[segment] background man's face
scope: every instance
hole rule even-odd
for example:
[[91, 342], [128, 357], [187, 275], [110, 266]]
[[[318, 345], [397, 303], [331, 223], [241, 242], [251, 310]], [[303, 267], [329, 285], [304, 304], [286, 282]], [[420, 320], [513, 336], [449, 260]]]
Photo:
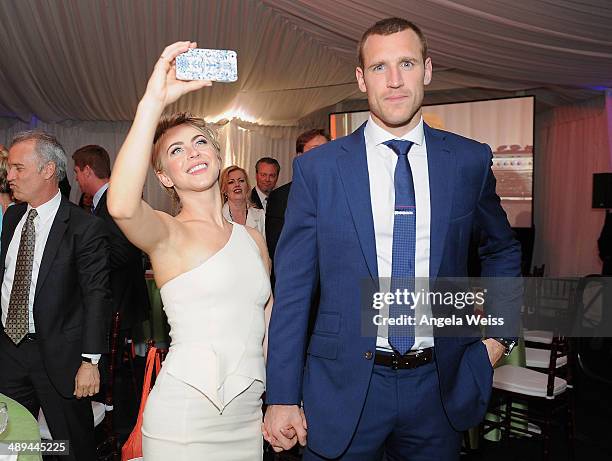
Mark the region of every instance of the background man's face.
[[360, 90], [367, 94], [370, 109], [374, 122], [393, 133], [403, 134], [413, 128], [418, 123], [421, 114], [420, 109], [424, 94], [424, 86], [430, 84], [432, 71], [431, 62], [429, 58], [423, 63], [420, 40], [414, 31], [407, 29], [400, 32], [388, 35], [373, 35], [368, 37], [363, 47], [363, 60], [364, 68], [356, 68], [356, 75]]
[[80, 190], [84, 193], [89, 194], [91, 195], [91, 191], [90, 193], [87, 183], [86, 172], [86, 167], [84, 167], [82, 171], [78, 166], [74, 166], [75, 179], [76, 181], [79, 185]]
[[256, 177], [257, 185], [260, 190], [266, 194], [269, 194], [274, 188], [277, 182], [278, 178], [278, 174], [276, 166], [271, 164], [261, 162], [259, 165], [257, 170]]
[[328, 142], [326, 138], [325, 137], [321, 135], [317, 135], [305, 144], [304, 143], [304, 147], [303, 151], [304, 153], [314, 148], [327, 143]]
[[37, 201], [45, 187], [46, 183], [45, 177], [46, 173], [45, 168], [40, 169], [39, 157], [35, 152], [35, 140], [29, 140], [18, 143], [11, 147], [8, 158], [9, 170], [7, 175], [7, 179], [15, 197], [19, 201], [31, 203]]

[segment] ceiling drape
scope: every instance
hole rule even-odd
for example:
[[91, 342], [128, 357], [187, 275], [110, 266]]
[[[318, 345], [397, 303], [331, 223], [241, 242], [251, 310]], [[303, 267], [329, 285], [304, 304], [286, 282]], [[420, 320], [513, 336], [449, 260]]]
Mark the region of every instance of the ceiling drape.
[[606, 0], [459, 0], [193, 0], [159, 0], [137, 1], [113, 0], [1, 0], [0, 5], [0, 115], [29, 120], [33, 115], [47, 122], [70, 120], [131, 120], [153, 65], [166, 44], [179, 40], [197, 40], [200, 47], [231, 49], [238, 51], [239, 81], [233, 84], [218, 84], [179, 100], [172, 110], [187, 110], [212, 120], [237, 117], [261, 125], [294, 125], [303, 117], [347, 98], [360, 95], [354, 82], [355, 48], [361, 33], [376, 20], [391, 15], [406, 17], [422, 27], [428, 38], [435, 71], [430, 92], [480, 88], [513, 91], [540, 88], [556, 93], [612, 87], [612, 3]]
[[219, 84], [181, 99], [170, 110], [179, 111], [186, 110], [211, 120], [235, 117], [266, 125], [291, 125], [306, 114], [343, 99], [355, 92], [351, 66], [291, 24], [274, 10], [254, 0], [182, 1], [158, 0], [147, 1], [95, 0], [41, 2], [36, 0], [0, 1], [0, 88], [0, 115], [16, 116], [27, 122], [32, 115], [47, 122], [67, 120], [128, 120], [132, 118], [153, 66], [166, 45], [184, 39], [197, 41], [200, 47], [237, 50], [239, 66], [239, 81], [233, 84]]

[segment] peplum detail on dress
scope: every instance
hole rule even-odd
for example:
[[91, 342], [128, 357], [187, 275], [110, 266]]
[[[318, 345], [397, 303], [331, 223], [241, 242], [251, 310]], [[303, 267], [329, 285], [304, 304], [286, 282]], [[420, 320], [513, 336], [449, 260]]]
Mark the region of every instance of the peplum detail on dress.
[[263, 354], [263, 340], [265, 331], [264, 308], [270, 294], [269, 277], [257, 245], [243, 226], [234, 224], [229, 240], [224, 247], [199, 266], [172, 279], [161, 288], [160, 292], [170, 327], [171, 345], [163, 366], [169, 374], [202, 392], [221, 413], [228, 404], [256, 380], [265, 384], [265, 368]]

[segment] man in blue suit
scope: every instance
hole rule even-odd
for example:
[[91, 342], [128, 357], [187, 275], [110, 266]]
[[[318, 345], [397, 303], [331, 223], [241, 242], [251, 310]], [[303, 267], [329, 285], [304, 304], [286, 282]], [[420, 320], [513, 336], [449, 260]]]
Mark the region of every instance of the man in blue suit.
[[[472, 229], [480, 228], [484, 236], [480, 250], [483, 277], [520, 277], [520, 250], [496, 194], [489, 146], [424, 125], [421, 108], [425, 86], [431, 82], [432, 69], [425, 38], [418, 27], [404, 19], [390, 18], [378, 22], [361, 37], [356, 75], [360, 90], [367, 93], [371, 118], [354, 133], [313, 150], [294, 161], [292, 186], [283, 229], [275, 256], [276, 280], [275, 305], [270, 325], [267, 372], [267, 409], [263, 434], [277, 451], [308, 442], [303, 459], [380, 460], [384, 453], [388, 460], [458, 460], [462, 431], [478, 424], [486, 410], [492, 384], [492, 364], [512, 348], [512, 339], [493, 334], [487, 339], [441, 335], [428, 328], [372, 326], [373, 308], [362, 302], [363, 294], [381, 290], [386, 280], [412, 280], [467, 276], [467, 254]], [[320, 283], [320, 304], [313, 334], [307, 339], [308, 312], [318, 279]], [[519, 300], [515, 293], [506, 293], [507, 299], [495, 304], [493, 314], [511, 316]], [[397, 304], [389, 306], [389, 317], [400, 317]], [[432, 315], [420, 305], [411, 315]]]

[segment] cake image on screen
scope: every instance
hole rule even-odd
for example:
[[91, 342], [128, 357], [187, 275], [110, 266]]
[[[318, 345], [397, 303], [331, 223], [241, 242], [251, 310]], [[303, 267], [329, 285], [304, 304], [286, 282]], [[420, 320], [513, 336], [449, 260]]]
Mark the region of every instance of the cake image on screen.
[[533, 146], [528, 145], [523, 147], [516, 145], [508, 146], [504, 145], [497, 148], [494, 155], [492, 168], [497, 182], [496, 190], [501, 199], [504, 208], [513, 227], [531, 227], [532, 196], [533, 172]]

